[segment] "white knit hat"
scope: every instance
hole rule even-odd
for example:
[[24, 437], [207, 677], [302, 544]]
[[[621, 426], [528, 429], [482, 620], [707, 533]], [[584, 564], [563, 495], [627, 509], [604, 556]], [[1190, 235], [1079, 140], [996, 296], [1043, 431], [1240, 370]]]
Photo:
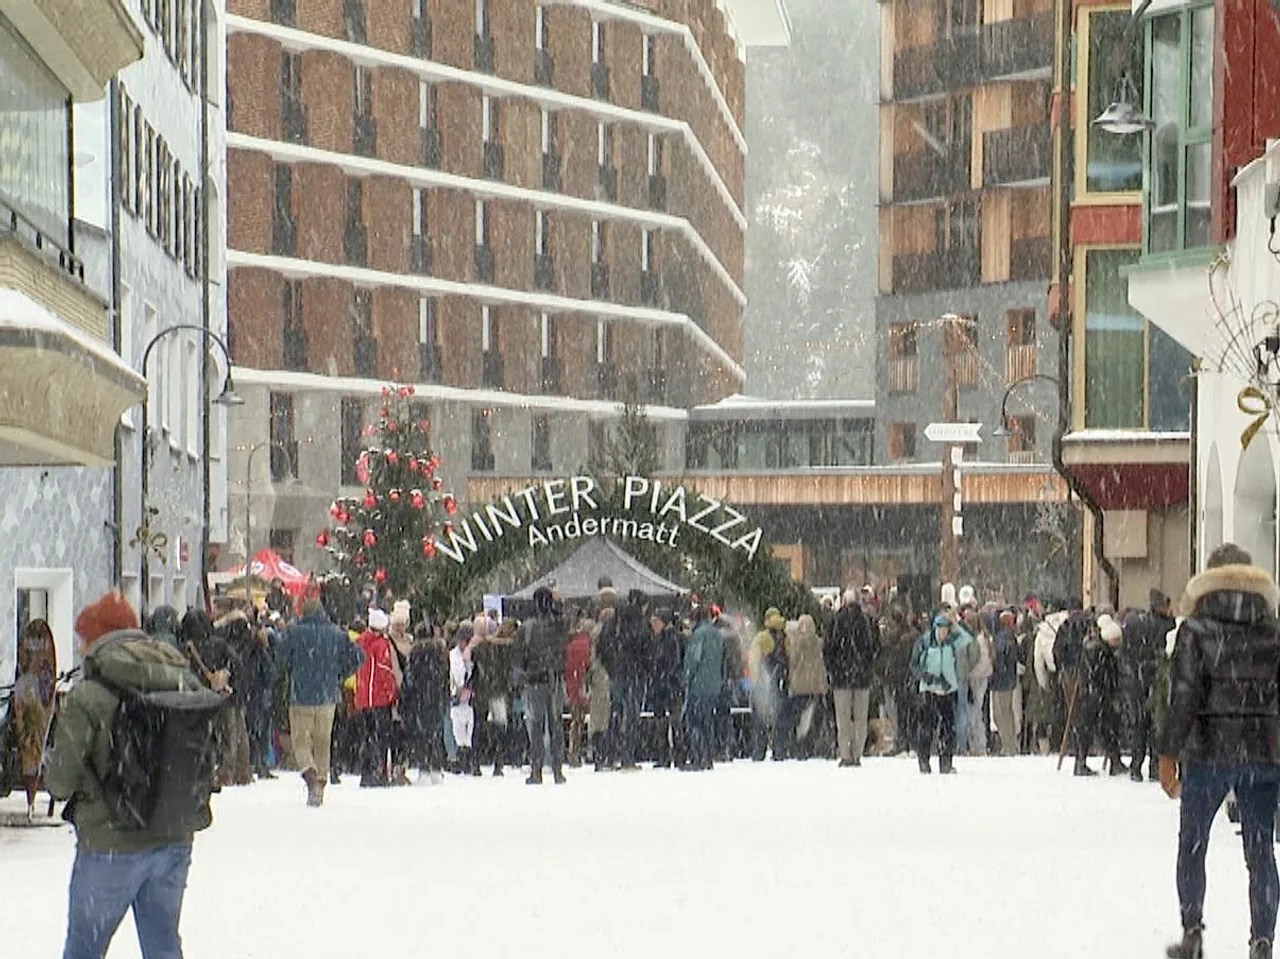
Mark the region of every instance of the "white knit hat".
[[408, 600], [401, 599], [396, 601], [393, 606], [389, 619], [393, 623], [399, 623], [403, 625], [408, 625], [410, 618], [410, 614], [411, 606]]
[[1097, 624], [1103, 641], [1114, 647], [1121, 643], [1123, 636], [1122, 627], [1108, 614], [1103, 614], [1098, 617]]
[[389, 626], [389, 618], [386, 612], [377, 608], [370, 608], [368, 616], [368, 625], [370, 629], [376, 632], [385, 632]]

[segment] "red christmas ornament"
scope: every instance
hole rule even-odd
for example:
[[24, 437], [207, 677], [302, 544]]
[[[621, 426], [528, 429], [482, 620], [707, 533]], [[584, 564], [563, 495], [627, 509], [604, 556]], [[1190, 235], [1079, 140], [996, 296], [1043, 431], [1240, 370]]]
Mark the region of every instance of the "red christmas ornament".
[[440, 464], [440, 460], [438, 456], [432, 455], [429, 460], [430, 467], [433, 471], [437, 469]]
[[422, 550], [425, 557], [432, 558], [436, 555], [436, 546], [433, 537], [429, 535], [422, 538]]
[[366, 563], [366, 558], [363, 552], [359, 550], [354, 554], [353, 561], [358, 566], [362, 566]]
[[336, 501], [334, 501], [331, 506], [329, 511], [332, 518], [337, 520], [341, 514], [341, 505]]
[[316, 537], [315, 541], [318, 547], [325, 548], [329, 545], [329, 537], [327, 531], [322, 530]]
[[411, 384], [406, 387], [407, 395], [412, 396], [416, 394], [416, 388]]
[[371, 530], [366, 530], [363, 535], [362, 540], [364, 546], [370, 548], [376, 546], [377, 540], [376, 534]]
[[350, 514], [345, 510], [341, 510], [336, 518], [337, 523], [341, 526], [346, 526], [350, 520]]
[[407, 467], [410, 472], [418, 472], [418, 462], [416, 457], [410, 456], [407, 462]]
[[452, 494], [446, 494], [442, 501], [445, 511], [450, 515], [456, 514], [458, 508], [456, 500]]
[[376, 583], [381, 584], [385, 582], [387, 576], [386, 569], [379, 567], [374, 574], [374, 579]]
[[366, 491], [366, 493], [363, 499], [363, 504], [366, 509], [372, 509], [376, 506], [377, 500], [376, 496], [371, 489]]
[[399, 454], [394, 450], [386, 452], [386, 460], [389, 465], [394, 466], [398, 464], [399, 460]]
[[438, 477], [432, 478], [432, 489], [438, 493], [443, 487], [443, 480]]
[[424, 508], [425, 502], [424, 496], [420, 490], [415, 489], [411, 493], [411, 506], [415, 509], [419, 510]]
[[412, 392], [408, 386], [404, 386], [397, 389], [397, 394], [401, 399], [406, 399], [410, 396]]

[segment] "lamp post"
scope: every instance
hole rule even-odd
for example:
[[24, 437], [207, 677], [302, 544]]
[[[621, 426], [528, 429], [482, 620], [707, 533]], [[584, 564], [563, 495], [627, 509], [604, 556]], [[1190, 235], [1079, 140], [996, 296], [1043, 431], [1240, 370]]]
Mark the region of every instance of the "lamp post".
[[1008, 386], [1001, 401], [1000, 424], [992, 433], [993, 437], [1010, 437], [1014, 431], [1007, 426], [1009, 421], [1007, 407], [1013, 392], [1019, 387], [1025, 384], [1040, 380], [1050, 383], [1060, 388], [1060, 381], [1056, 378], [1047, 374], [1036, 373], [1025, 376], [1015, 381]]
[[1131, 73], [1138, 25], [1153, 0], [1143, 0], [1134, 10], [1126, 27], [1120, 46], [1121, 56], [1127, 56], [1129, 63], [1118, 72], [1113, 100], [1103, 112], [1091, 124], [1112, 134], [1124, 136], [1142, 133], [1155, 128], [1155, 121], [1144, 114], [1138, 101], [1138, 90]]
[[[226, 372], [222, 392], [210, 402], [227, 407], [243, 405], [243, 400], [235, 391], [232, 377], [230, 352], [225, 340], [217, 334], [198, 324], [175, 324], [159, 332], [150, 339], [143, 351], [141, 374], [146, 381], [150, 356], [154, 348], [160, 340], [176, 332], [185, 331], [199, 334], [206, 341], [206, 348], [216, 346], [226, 362]], [[147, 526], [147, 496], [149, 489], [148, 454], [150, 435], [148, 423], [150, 390], [148, 386], [142, 402], [140, 459], [139, 539]], [[149, 534], [141, 544], [142, 556], [140, 592], [144, 611], [149, 609], [149, 563], [151, 548], [151, 538]], [[204, 569], [209, 520], [207, 497], [206, 493], [201, 538], [201, 569]], [[202, 441], [202, 459], [207, 461], [209, 454], [209, 436], [206, 428]], [[205, 590], [205, 584], [201, 582], [201, 590]]]
[[263, 440], [249, 446], [246, 463], [245, 486], [245, 550], [244, 583], [246, 605], [252, 605], [250, 589], [251, 575], [251, 565], [253, 554], [252, 545], [251, 524], [252, 466], [254, 457], [261, 449], [268, 448], [280, 451], [289, 461], [294, 482], [298, 482], [296, 476], [297, 468], [293, 452], [282, 440]]

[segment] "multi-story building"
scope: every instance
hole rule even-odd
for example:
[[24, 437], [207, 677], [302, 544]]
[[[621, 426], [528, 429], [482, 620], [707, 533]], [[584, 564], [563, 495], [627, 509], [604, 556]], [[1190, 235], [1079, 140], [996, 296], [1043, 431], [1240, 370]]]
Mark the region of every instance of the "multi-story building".
[[0, 69], [5, 79], [4, 107], [0, 109], [0, 385], [0, 535], [5, 545], [0, 551], [0, 685], [11, 680], [16, 660], [16, 638], [32, 618], [50, 622], [61, 662], [72, 662], [74, 610], [112, 582], [115, 554], [112, 465], [117, 459], [116, 428], [122, 413], [141, 399], [145, 384], [116, 353], [109, 258], [80, 254], [93, 244], [77, 221], [77, 168], [88, 149], [72, 119], [72, 110], [102, 99], [114, 74], [143, 55], [144, 37], [122, 0], [84, 4], [67, 0], [46, 0], [42, 3], [4, 4], [0, 17]]
[[[1055, 337], [1047, 329], [1044, 292], [1051, 275], [1050, 196], [1052, 144], [1049, 120], [1053, 60], [1051, 4], [1045, 0], [1016, 4], [977, 0], [884, 0], [881, 5], [881, 61], [879, 295], [877, 302], [877, 443], [891, 463], [937, 459], [923, 438], [923, 426], [943, 415], [948, 367], [955, 368], [959, 418], [988, 425], [988, 439], [975, 451], [979, 459], [994, 462], [1046, 462], [1057, 409], [1055, 388], [1035, 375], [1052, 373]], [[1024, 380], [1011, 404], [1012, 436], [993, 437], [1006, 387]], [[950, 315], [967, 321], [952, 336], [939, 318]]]
[[[1103, 553], [1118, 575], [1121, 604], [1144, 606], [1153, 587], [1178, 596], [1189, 574], [1187, 518], [1191, 357], [1176, 341], [1129, 304], [1124, 276], [1143, 259], [1143, 136], [1116, 134], [1093, 122], [1113, 102], [1122, 73], [1133, 77], [1135, 94], [1143, 90], [1141, 32], [1126, 3], [1061, 0], [1070, 4], [1070, 36], [1062, 37], [1063, 19], [1058, 20], [1059, 47], [1072, 51], [1069, 67], [1071, 111], [1055, 111], [1055, 134], [1068, 136], [1068, 166], [1055, 165], [1055, 215], [1069, 218], [1069, 266], [1064, 298], [1053, 279], [1048, 308], [1056, 326], [1065, 327], [1071, 340], [1069, 382], [1071, 422], [1064, 444], [1065, 464], [1103, 516]], [[1084, 589], [1101, 600], [1109, 595], [1109, 585], [1092, 547], [1085, 550]], [[1093, 514], [1085, 515], [1084, 540], [1093, 544]], [[1066, 317], [1058, 317], [1062, 302], [1067, 304]]]
[[[686, 408], [734, 394], [742, 385], [744, 42], [785, 40], [787, 23], [776, 0], [649, 0], [638, 4], [603, 0], [314, 0], [234, 0], [228, 20], [229, 316], [237, 384], [248, 402], [232, 419], [232, 551], [238, 555], [269, 543], [309, 567], [320, 555], [307, 551], [335, 494], [352, 491], [362, 431], [386, 382], [413, 383], [447, 482], [461, 491], [470, 475], [571, 469], [599, 462], [620, 400], [641, 401], [658, 421], [680, 422]], [[667, 445], [670, 466], [678, 466], [683, 444], [676, 429]]]
[[1151, 4], [1135, 31], [1147, 51], [1139, 104], [1150, 122], [1148, 133], [1134, 139], [1141, 165], [1140, 243], [1127, 274], [1129, 303], [1145, 321], [1147, 331], [1160, 330], [1179, 345], [1179, 369], [1186, 370], [1188, 353], [1196, 358], [1194, 388], [1182, 395], [1196, 410], [1191, 425], [1190, 565], [1199, 570], [1212, 549], [1229, 539], [1250, 550], [1256, 564], [1274, 574], [1277, 569], [1277, 477], [1280, 473], [1280, 445], [1274, 425], [1280, 346], [1280, 276], [1274, 239], [1280, 211], [1280, 172], [1275, 144], [1280, 132], [1280, 13], [1273, 3], [1166, 3]]
[[147, 403], [123, 417], [120, 471], [121, 585], [141, 609], [168, 603], [181, 610], [198, 602], [207, 545], [225, 540], [225, 407], [207, 400], [210, 391], [216, 398], [225, 381], [227, 362], [213, 337], [225, 333], [225, 284], [222, 278], [221, 76], [223, 3], [132, 1], [130, 5], [145, 34], [146, 56], [117, 77], [109, 115], [113, 235], [118, 253], [116, 300], [121, 357], [147, 378]]

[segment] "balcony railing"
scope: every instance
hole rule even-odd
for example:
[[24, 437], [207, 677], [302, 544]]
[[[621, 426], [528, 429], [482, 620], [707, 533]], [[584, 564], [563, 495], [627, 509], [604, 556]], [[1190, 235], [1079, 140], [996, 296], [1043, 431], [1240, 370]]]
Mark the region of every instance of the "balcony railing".
[[982, 31], [982, 73], [985, 78], [992, 80], [1030, 74], [1046, 73], [1052, 69], [1054, 56], [1053, 47], [1055, 32], [1052, 14], [1041, 14], [1036, 16], [1011, 19], [984, 24]]
[[887, 377], [887, 385], [889, 394], [901, 394], [914, 393], [918, 387], [918, 356], [901, 356], [888, 358]]
[[1006, 453], [1007, 463], [1011, 465], [1031, 465], [1035, 463], [1035, 450], [1015, 450], [1011, 449]]
[[985, 186], [994, 186], [1048, 180], [1051, 171], [1052, 139], [1050, 127], [1047, 122], [1043, 124], [1020, 126], [1007, 129], [990, 131], [984, 134], [983, 159], [983, 178]]
[[1010, 252], [1010, 279], [1014, 281], [1047, 280], [1053, 275], [1053, 242], [1049, 236], [1016, 239], [1012, 241]]
[[979, 34], [957, 34], [924, 46], [897, 51], [894, 61], [894, 97], [900, 100], [926, 96], [942, 92], [976, 85], [979, 80]]
[[945, 196], [958, 192], [966, 191], [969, 187], [970, 146], [967, 142], [950, 144], [947, 154], [941, 155], [930, 149], [899, 155], [894, 158], [894, 173], [893, 194], [896, 201], [922, 200]]
[[952, 355], [949, 359], [955, 370], [955, 377], [957, 386], [963, 389], [972, 389], [977, 387], [979, 383], [979, 368], [978, 357], [975, 349], [966, 346]]
[[893, 257], [893, 287], [895, 292], [904, 293], [966, 288], [980, 285], [980, 256], [977, 247], [959, 247], [934, 253], [904, 254]]
[[1006, 366], [1005, 377], [1007, 385], [1026, 379], [1035, 375], [1037, 364], [1037, 354], [1036, 347], [1033, 343], [1010, 345], [1006, 346]]

